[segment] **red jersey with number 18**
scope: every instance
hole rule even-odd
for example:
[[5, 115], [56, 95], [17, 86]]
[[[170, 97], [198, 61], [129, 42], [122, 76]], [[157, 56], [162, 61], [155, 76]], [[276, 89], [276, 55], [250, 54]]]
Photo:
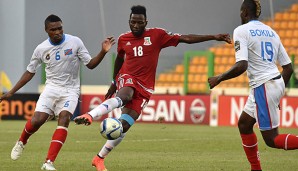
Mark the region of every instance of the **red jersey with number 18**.
[[161, 49], [170, 46], [178, 46], [180, 34], [172, 34], [172, 33], [160, 28], [150, 28], [145, 30], [141, 37], [135, 37], [132, 32], [128, 32], [119, 36], [118, 43], [118, 56], [125, 58], [122, 67], [119, 72], [119, 74], [128, 74], [134, 77], [139, 84], [144, 88], [148, 90], [154, 90], [155, 79], [156, 71], [159, 55]]

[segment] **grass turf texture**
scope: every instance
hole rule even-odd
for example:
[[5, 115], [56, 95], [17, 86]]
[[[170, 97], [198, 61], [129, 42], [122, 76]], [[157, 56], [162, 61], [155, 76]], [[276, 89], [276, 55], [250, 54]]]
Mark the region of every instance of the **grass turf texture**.
[[[237, 127], [217, 127], [186, 125], [154, 124], [145, 124], [137, 123], [132, 128], [118, 147], [112, 151], [105, 161], [105, 165], [109, 171], [171, 171], [175, 170], [184, 171], [248, 171], [250, 168], [241, 145], [241, 142]], [[47, 123], [35, 134], [30, 139], [20, 159], [16, 161], [10, 160], [10, 153], [25, 124], [25, 121], [0, 121], [0, 171], [13, 171], [17, 170], [28, 171], [40, 170], [40, 168], [45, 159], [53, 131], [55, 130], [57, 122], [51, 121]], [[75, 124], [71, 121], [67, 140], [62, 149], [55, 162], [55, 166], [58, 171], [91, 171], [96, 169], [91, 167], [91, 161], [93, 157], [101, 148], [105, 141], [101, 136], [99, 132], [99, 123], [94, 123], [88, 127]], [[256, 131], [259, 142], [259, 148], [263, 170], [267, 171], [296, 170], [297, 166], [298, 151], [288, 151], [273, 149], [266, 146], [257, 128]], [[281, 129], [280, 133], [289, 133], [298, 134], [298, 129]]]

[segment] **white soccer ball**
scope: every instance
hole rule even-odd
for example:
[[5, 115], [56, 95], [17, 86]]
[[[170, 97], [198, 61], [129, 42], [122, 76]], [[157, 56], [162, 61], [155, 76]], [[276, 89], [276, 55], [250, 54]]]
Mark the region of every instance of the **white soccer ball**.
[[102, 136], [106, 139], [110, 140], [114, 140], [120, 137], [123, 131], [122, 123], [117, 119], [115, 118], [107, 118], [103, 120], [100, 125], [100, 132]]

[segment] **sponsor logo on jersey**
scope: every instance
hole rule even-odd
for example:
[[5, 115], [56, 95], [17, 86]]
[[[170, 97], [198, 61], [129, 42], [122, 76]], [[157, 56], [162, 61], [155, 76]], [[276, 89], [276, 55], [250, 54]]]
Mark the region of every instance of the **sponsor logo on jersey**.
[[131, 43], [129, 42], [127, 42], [126, 45], [127, 46], [131, 45]]
[[67, 55], [72, 55], [72, 49], [66, 49], [65, 51], [64, 49], [64, 53], [65, 57]]
[[144, 37], [144, 45], [148, 45], [147, 46], [152, 44], [150, 40], [150, 37]]
[[50, 59], [50, 54], [47, 54], [45, 59], [48, 60]]
[[240, 42], [239, 41], [235, 41], [235, 46], [234, 44], [235, 51], [236, 53], [239, 49], [240, 51]]

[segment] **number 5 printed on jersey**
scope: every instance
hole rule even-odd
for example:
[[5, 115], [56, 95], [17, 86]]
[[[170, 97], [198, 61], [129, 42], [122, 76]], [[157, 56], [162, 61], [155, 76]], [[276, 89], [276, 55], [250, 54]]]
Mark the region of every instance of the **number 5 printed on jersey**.
[[[263, 42], [262, 40], [261, 45], [261, 55], [263, 60], [268, 60], [266, 61], [272, 62], [274, 54], [273, 51], [273, 47], [271, 42]], [[266, 57], [264, 56], [266, 55]], [[265, 53], [266, 51], [266, 54]]]

